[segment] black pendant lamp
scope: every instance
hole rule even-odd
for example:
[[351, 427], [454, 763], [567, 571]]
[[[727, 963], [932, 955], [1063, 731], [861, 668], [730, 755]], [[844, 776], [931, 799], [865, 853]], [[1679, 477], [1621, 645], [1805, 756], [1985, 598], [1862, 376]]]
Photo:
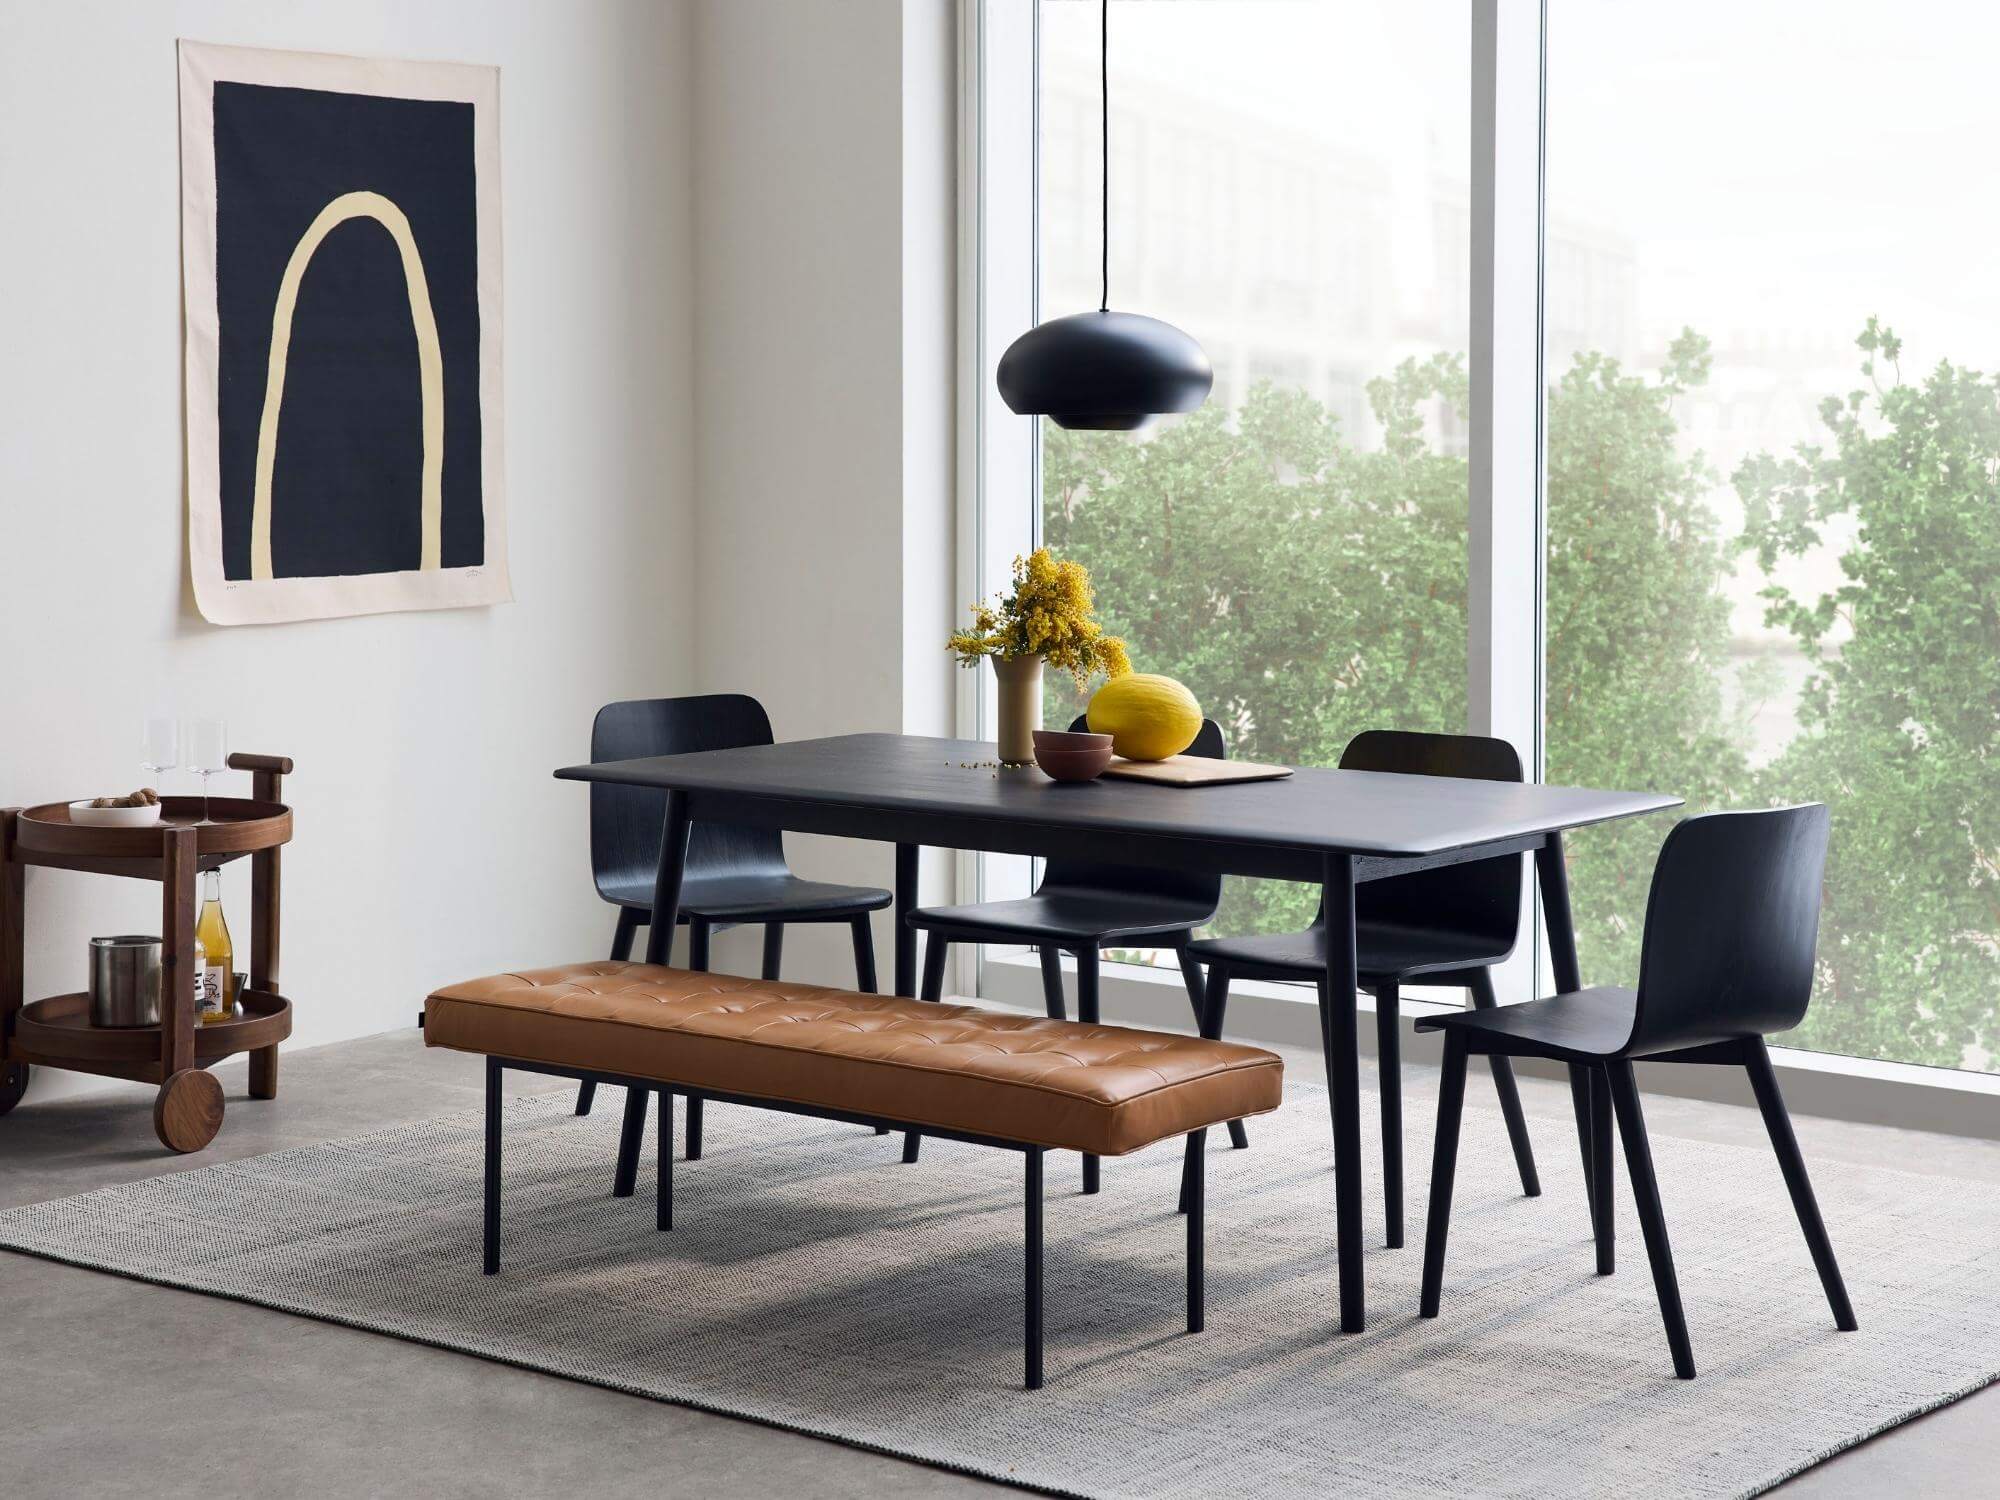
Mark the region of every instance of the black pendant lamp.
[[998, 361], [997, 385], [1004, 402], [1017, 414], [1046, 415], [1065, 429], [1128, 430], [1138, 428], [1154, 415], [1195, 410], [1205, 402], [1213, 383], [1213, 368], [1198, 341], [1168, 323], [1142, 315], [1111, 311], [1108, 306], [1109, 128], [1108, 83], [1108, 0], [1101, 0], [1101, 76], [1104, 180], [1103, 198], [1102, 289], [1100, 309], [1044, 322], [1018, 338]]

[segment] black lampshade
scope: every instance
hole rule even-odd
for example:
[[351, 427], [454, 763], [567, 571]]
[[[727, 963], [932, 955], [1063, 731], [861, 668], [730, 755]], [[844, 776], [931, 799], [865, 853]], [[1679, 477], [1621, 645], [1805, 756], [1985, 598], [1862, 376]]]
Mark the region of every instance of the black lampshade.
[[1099, 309], [1040, 323], [1015, 341], [1000, 359], [996, 374], [998, 389], [1009, 408], [1019, 414], [1046, 415], [1066, 429], [1132, 430], [1155, 414], [1193, 411], [1204, 403], [1213, 385], [1213, 368], [1199, 343], [1173, 325], [1141, 315]]

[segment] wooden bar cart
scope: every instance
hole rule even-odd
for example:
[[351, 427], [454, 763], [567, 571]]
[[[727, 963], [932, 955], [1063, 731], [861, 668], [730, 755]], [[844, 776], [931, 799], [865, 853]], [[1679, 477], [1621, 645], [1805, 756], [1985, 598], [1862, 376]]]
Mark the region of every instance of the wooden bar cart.
[[[286, 757], [234, 753], [227, 764], [253, 774], [252, 798], [209, 797], [206, 823], [200, 796], [164, 797], [160, 823], [144, 828], [81, 826], [70, 821], [67, 802], [0, 810], [0, 1115], [8, 1112], [25, 1092], [31, 1066], [54, 1067], [159, 1084], [154, 1110], [155, 1131], [163, 1144], [178, 1153], [202, 1150], [218, 1132], [224, 1111], [221, 1087], [205, 1069], [223, 1058], [249, 1051], [249, 1093], [255, 1099], [276, 1097], [279, 1045], [292, 1031], [291, 1005], [279, 992], [280, 849], [292, 836], [293, 814], [282, 800], [282, 778], [294, 768]], [[71, 993], [24, 1003], [24, 869], [31, 865], [159, 881], [163, 891], [161, 1025], [102, 1029], [91, 1024], [88, 993]], [[252, 859], [251, 960], [237, 1018], [198, 1026], [194, 956], [199, 874], [246, 855]]]

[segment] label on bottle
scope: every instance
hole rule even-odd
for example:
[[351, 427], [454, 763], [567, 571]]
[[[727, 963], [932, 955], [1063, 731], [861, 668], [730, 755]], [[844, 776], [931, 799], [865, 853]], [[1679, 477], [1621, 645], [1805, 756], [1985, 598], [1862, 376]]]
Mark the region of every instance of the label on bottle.
[[213, 965], [202, 968], [201, 975], [200, 1009], [205, 1014], [216, 1014], [223, 1011], [227, 976], [223, 966]]

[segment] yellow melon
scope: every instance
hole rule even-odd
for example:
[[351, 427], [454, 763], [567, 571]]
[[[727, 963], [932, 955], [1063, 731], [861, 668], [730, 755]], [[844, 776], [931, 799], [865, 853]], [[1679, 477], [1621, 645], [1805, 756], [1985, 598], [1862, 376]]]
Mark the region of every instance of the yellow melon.
[[1195, 741], [1203, 721], [1202, 710], [1191, 692], [1180, 682], [1162, 675], [1130, 673], [1108, 680], [1091, 699], [1086, 712], [1090, 731], [1111, 734], [1115, 753], [1133, 761], [1158, 761], [1179, 754]]

